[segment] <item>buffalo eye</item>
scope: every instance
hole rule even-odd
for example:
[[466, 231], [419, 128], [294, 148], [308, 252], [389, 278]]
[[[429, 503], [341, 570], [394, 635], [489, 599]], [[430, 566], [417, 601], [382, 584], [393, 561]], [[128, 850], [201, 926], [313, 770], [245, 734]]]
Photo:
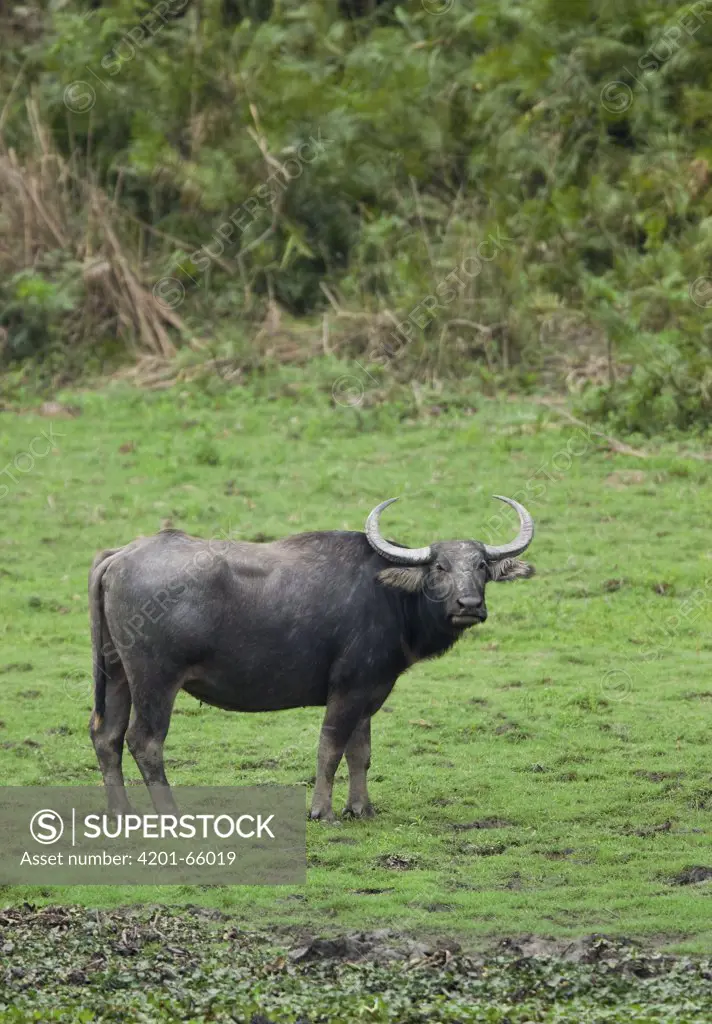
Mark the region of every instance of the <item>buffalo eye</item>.
[[440, 563], [436, 563], [434, 567], [437, 571], [441, 571], [442, 572], [446, 571], [446, 569], [444, 565]]

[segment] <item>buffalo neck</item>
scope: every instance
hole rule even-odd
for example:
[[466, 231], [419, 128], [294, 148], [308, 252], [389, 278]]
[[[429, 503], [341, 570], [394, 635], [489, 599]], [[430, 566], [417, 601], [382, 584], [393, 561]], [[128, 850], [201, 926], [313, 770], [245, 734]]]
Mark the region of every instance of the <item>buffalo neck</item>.
[[401, 635], [407, 650], [411, 653], [413, 662], [440, 656], [453, 646], [461, 634], [462, 630], [452, 626], [443, 614], [441, 605], [428, 599], [422, 592], [415, 594], [399, 594], [401, 609]]

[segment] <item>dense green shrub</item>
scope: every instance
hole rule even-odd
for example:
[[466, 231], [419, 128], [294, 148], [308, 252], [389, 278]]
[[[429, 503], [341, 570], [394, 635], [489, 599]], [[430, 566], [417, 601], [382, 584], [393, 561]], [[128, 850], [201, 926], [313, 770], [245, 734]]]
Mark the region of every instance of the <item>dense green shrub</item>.
[[[624, 380], [600, 387], [593, 387], [585, 395], [581, 405], [586, 411], [611, 422], [615, 428], [649, 434], [657, 431], [663, 426], [692, 432], [712, 425], [712, 348], [709, 337], [692, 339], [679, 332], [670, 331], [642, 339], [638, 346], [639, 360]], [[647, 351], [643, 346], [642, 341], [648, 342]]]
[[204, 337], [235, 319], [259, 325], [273, 304], [295, 317], [320, 315], [336, 306], [376, 318], [368, 329], [337, 317], [348, 347], [409, 374], [441, 376], [478, 365], [495, 375], [515, 366], [548, 382], [589, 382], [586, 406], [637, 430], [709, 424], [707, 279], [712, 253], [712, 89], [712, 3], [682, 4], [657, 0], [408, 0], [404, 3], [333, 0], [195, 0], [108, 0], [89, 9], [77, 0], [66, 0], [13, 25], [11, 44], [0, 60], [0, 80], [8, 87], [3, 139], [21, 155], [38, 148], [24, 102], [31, 93], [59, 151], [75, 170], [110, 195], [124, 220], [127, 252], [147, 288], [171, 276], [186, 290], [179, 313]]
[[6, 339], [6, 355], [15, 359], [34, 355], [60, 342], [60, 335], [67, 322], [68, 315], [75, 313], [79, 306], [82, 294], [81, 278], [77, 274], [77, 268], [65, 262], [60, 254], [55, 254], [58, 258], [52, 261], [47, 261], [43, 271], [26, 268], [18, 272], [0, 285], [0, 326], [4, 328]]

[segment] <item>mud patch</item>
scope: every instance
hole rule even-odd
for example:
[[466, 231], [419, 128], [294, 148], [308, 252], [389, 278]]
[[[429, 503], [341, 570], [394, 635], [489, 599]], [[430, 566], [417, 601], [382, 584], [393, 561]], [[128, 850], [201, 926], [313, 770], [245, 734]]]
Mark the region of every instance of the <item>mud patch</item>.
[[37, 411], [40, 416], [52, 418], [75, 418], [81, 415], [82, 410], [79, 406], [70, 404], [64, 404], [54, 400], [42, 403]]
[[605, 483], [616, 489], [623, 489], [630, 486], [643, 484], [646, 480], [646, 472], [638, 470], [619, 470], [611, 473], [605, 479]]
[[381, 895], [395, 891], [393, 887], [382, 888], [369, 887], [350, 890], [353, 894], [360, 895]]
[[694, 885], [706, 882], [712, 879], [712, 868], [701, 866], [693, 866], [684, 869], [676, 875], [669, 879], [670, 884], [682, 886], [690, 885]]
[[441, 951], [459, 952], [461, 946], [455, 941], [435, 945], [408, 939], [394, 930], [382, 929], [370, 933], [362, 932], [332, 939], [322, 938], [310, 938], [302, 942], [290, 951], [288, 955], [290, 960], [295, 963], [305, 963], [323, 960], [338, 960], [352, 962], [373, 962], [378, 963], [408, 959], [416, 960], [431, 957]]
[[678, 780], [685, 777], [686, 772], [680, 771], [656, 771], [636, 770], [634, 775], [652, 782], [660, 782], [668, 780]]
[[495, 844], [484, 844], [480, 845], [474, 844], [464, 844], [460, 846], [458, 852], [466, 855], [482, 857], [488, 857], [501, 855], [514, 844], [497, 843]]
[[625, 937], [615, 937], [602, 934], [593, 934], [573, 940], [559, 940], [531, 935], [520, 938], [501, 940], [498, 946], [499, 951], [527, 958], [553, 958], [564, 963], [583, 964], [606, 964], [610, 966], [613, 974], [625, 972], [633, 968], [638, 977], [649, 977], [657, 971], [649, 972], [650, 968], [670, 968], [675, 961], [676, 957], [657, 954], [652, 956], [649, 969], [643, 965], [647, 955], [641, 944]]
[[494, 735], [502, 736], [510, 742], [520, 742], [531, 738], [531, 734], [526, 731], [518, 722], [507, 718], [504, 714], [500, 714], [496, 717], [503, 721], [494, 728]]
[[659, 824], [653, 824], [636, 828], [628, 826], [621, 830], [621, 834], [637, 836], [643, 838], [648, 838], [660, 834], [669, 833], [672, 829], [672, 823], [669, 819], [664, 822]]
[[452, 826], [453, 830], [458, 832], [483, 829], [495, 829], [513, 827], [514, 823], [505, 819], [494, 817], [489, 817], [466, 823], [454, 823]]
[[247, 770], [274, 769], [279, 767], [279, 761], [273, 758], [255, 759], [247, 758], [235, 763], [236, 770]]
[[399, 870], [401, 871], [410, 870], [418, 866], [418, 862], [417, 858], [411, 856], [395, 854], [386, 854], [378, 858], [376, 863], [380, 866], [392, 870]]

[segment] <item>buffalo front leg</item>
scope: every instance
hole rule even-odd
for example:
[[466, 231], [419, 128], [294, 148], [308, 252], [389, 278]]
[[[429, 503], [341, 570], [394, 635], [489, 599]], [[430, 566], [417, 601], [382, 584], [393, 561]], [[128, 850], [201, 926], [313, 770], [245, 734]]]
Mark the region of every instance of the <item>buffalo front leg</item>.
[[362, 707], [356, 709], [335, 701], [328, 706], [320, 735], [318, 752], [316, 781], [309, 818], [333, 822], [335, 818], [332, 805], [333, 784], [336, 771], [352, 733], [362, 715]]
[[179, 813], [165, 773], [164, 762], [164, 743], [168, 732], [172, 710], [179, 686], [149, 685], [145, 677], [139, 681], [135, 679], [130, 679], [133, 708], [133, 714], [126, 736], [127, 744], [140, 770], [151, 797], [156, 812], [174, 814]]
[[346, 744], [345, 752], [349, 773], [349, 789], [347, 802], [344, 811], [344, 816], [363, 817], [373, 817], [375, 812], [368, 795], [367, 782], [367, 773], [370, 766], [371, 748], [371, 719], [369, 716], [362, 718]]
[[131, 809], [126, 793], [122, 767], [122, 759], [124, 739], [129, 721], [131, 708], [131, 698], [127, 680], [122, 666], [114, 666], [105, 686], [105, 699], [103, 712], [93, 711], [89, 727], [91, 737], [102, 774], [107, 794], [108, 810], [110, 814], [130, 813]]

